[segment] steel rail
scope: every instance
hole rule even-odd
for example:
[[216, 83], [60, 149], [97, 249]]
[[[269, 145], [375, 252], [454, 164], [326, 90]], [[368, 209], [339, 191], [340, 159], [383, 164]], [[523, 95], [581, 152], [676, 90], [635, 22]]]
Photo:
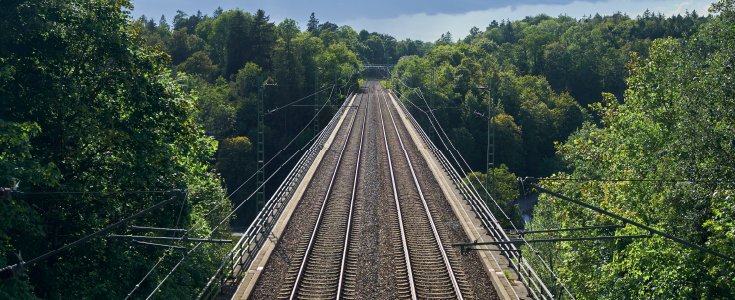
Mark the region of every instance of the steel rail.
[[[489, 235], [494, 239], [507, 240], [507, 235], [499, 233], [501, 227], [494, 215], [490, 212], [476, 189], [463, 180], [446, 157], [434, 144], [428, 137], [416, 120], [408, 111], [405, 105], [399, 101], [398, 104], [407, 116], [422, 138], [429, 148], [433, 152], [462, 193], [466, 198], [473, 209], [478, 215], [483, 225], [487, 230]], [[500, 247], [501, 252], [508, 258], [514, 257], [508, 260], [523, 282], [530, 288], [531, 284], [538, 288], [538, 285], [528, 278], [534, 278], [527, 274], [529, 269], [531, 274], [536, 275], [529, 266], [524, 266], [515, 254], [519, 250]], [[534, 298], [539, 298], [534, 289], [529, 289]], [[437, 136], [448, 149], [441, 135]], [[515, 291], [516, 290], [512, 290], [516, 298], [520, 299]], [[449, 152], [456, 161], [458, 160], [451, 151]], [[504, 279], [511, 285], [507, 278]], [[412, 105], [416, 105], [409, 101]]]
[[439, 249], [452, 282], [452, 284], [458, 299], [463, 299], [462, 294], [453, 271], [447, 255], [442, 243], [435, 224], [419, 183], [409, 156], [397, 127], [396, 123], [389, 105], [383, 92], [381, 93], [386, 106], [388, 109], [389, 115], [393, 124], [394, 129], [398, 138], [401, 148], [406, 159], [411, 173], [413, 181], [417, 189], [430, 224], [432, 229], [433, 234]]
[[381, 119], [381, 123], [384, 140], [385, 149], [386, 149], [391, 179], [392, 187], [397, 213], [404, 253], [404, 257], [406, 262], [409, 281], [412, 299], [417, 300], [415, 285], [408, 249], [400, 205], [396, 185], [392, 162], [390, 154], [384, 120], [380, 101], [378, 101], [378, 105]]
[[348, 222], [346, 228], [341, 265], [340, 268], [340, 275], [338, 283], [337, 295], [336, 299], [340, 299], [344, 279], [345, 267], [349, 243], [354, 207], [360, 168], [361, 156], [364, 140], [364, 133], [368, 115], [370, 102], [368, 97], [360, 135], [360, 142], [358, 152], [354, 178], [351, 197], [348, 218]]
[[317, 233], [327, 205], [327, 202], [331, 193], [335, 179], [341, 163], [341, 161], [350, 137], [352, 134], [352, 127], [359, 111], [359, 107], [350, 122], [348, 129], [348, 133], [339, 155], [324, 199], [307, 247], [306, 251], [303, 258], [295, 281], [289, 299], [295, 299], [298, 287], [303, 275], [310, 253], [311, 252], [315, 242]]
[[241, 238], [225, 258], [220, 266], [196, 299], [209, 299], [221, 290], [228, 278], [241, 278], [242, 272], [249, 269], [254, 262], [254, 258], [271, 235], [275, 222], [291, 199], [297, 187], [301, 182], [311, 164], [321, 149], [323, 144], [328, 138], [350, 102], [356, 96], [352, 92], [346, 99], [342, 107], [333, 117], [325, 129], [321, 131], [309, 148], [301, 157], [295, 166], [282, 183], [263, 209], [259, 213]]
[[[524, 257], [517, 255], [518, 249], [512, 244], [504, 246], [498, 245], [507, 258], [512, 258], [509, 261], [520, 277], [528, 286], [532, 285], [538, 290], [542, 298], [544, 293], [553, 299], [553, 295], [548, 289], [535, 271]], [[485, 227], [494, 239], [505, 240], [510, 240], [495, 217], [489, 209], [488, 204], [481, 200], [478, 192], [473, 185], [469, 185], [475, 193], [470, 192], [471, 197], [467, 197], [472, 207], [484, 217], [480, 218]], [[422, 137], [427, 144], [430, 145], [431, 149], [444, 165], [445, 164], [442, 160], [447, 160], [445, 167], [447, 170], [451, 165], [441, 151], [432, 143], [412, 116], [409, 118], [418, 131], [422, 132]], [[443, 142], [443, 138], [439, 135], [440, 139], [457, 163], [461, 169], [462, 166], [446, 144]], [[457, 151], [465, 165], [469, 166], [450, 140], [448, 141], [454, 150]], [[399, 101], [399, 105], [405, 113], [409, 116], [407, 108]], [[462, 179], [454, 184], [461, 185], [468, 185]], [[426, 112], [422, 110], [426, 115], [435, 130], [434, 123]], [[538, 256], [541, 263], [548, 269], [548, 265]], [[529, 289], [536, 299], [538, 296], [533, 289]], [[437, 123], [443, 134], [446, 135], [442, 127]], [[574, 298], [564, 286], [562, 285], [569, 295]], [[413, 105], [417, 107], [414, 103], [407, 99]], [[483, 187], [484, 191], [489, 192]]]

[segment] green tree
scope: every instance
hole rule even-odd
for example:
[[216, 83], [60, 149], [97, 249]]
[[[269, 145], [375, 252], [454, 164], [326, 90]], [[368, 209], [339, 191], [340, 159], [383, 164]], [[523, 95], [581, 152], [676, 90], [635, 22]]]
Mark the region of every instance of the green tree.
[[310, 16], [309, 20], [307, 24], [307, 28], [306, 31], [310, 32], [314, 32], [318, 37], [318, 32], [319, 20], [315, 18], [315, 14], [312, 12]]
[[[248, 179], [249, 175], [256, 171], [256, 167], [254, 158], [253, 145], [247, 137], [237, 137], [233, 138], [226, 138], [221, 142], [216, 170], [221, 173], [224, 180], [231, 191], [238, 188], [241, 183]], [[249, 220], [248, 216], [254, 209], [253, 205], [247, 205], [247, 207], [240, 209], [239, 213], [244, 215], [240, 220]], [[233, 202], [237, 205], [247, 198], [248, 193], [238, 193]], [[243, 187], [250, 191], [256, 190], [255, 182], [251, 182], [249, 186]], [[239, 221], [235, 222], [240, 226], [246, 226], [249, 224]]]
[[252, 49], [251, 39], [249, 35], [251, 24], [251, 20], [243, 12], [235, 10], [227, 25], [225, 45], [225, 64], [224, 77], [227, 78], [234, 74], [245, 65]]
[[[564, 177], [602, 179], [647, 179], [653, 181], [611, 182], [550, 182], [544, 184], [549, 188], [729, 256], [735, 256], [733, 189], [732, 147], [725, 146], [733, 137], [733, 88], [728, 82], [735, 72], [729, 65], [735, 55], [734, 5], [732, 1], [721, 1], [713, 4], [712, 12], [720, 14], [689, 38], [678, 40], [668, 38], [654, 41], [648, 59], [633, 58], [628, 67], [630, 74], [623, 104], [610, 94], [604, 94], [605, 103], [594, 105], [602, 118], [602, 126], [586, 125], [559, 148], [559, 152], [574, 170], [571, 175], [559, 174]], [[663, 299], [727, 299], [735, 297], [735, 270], [730, 262], [654, 235], [652, 238], [597, 242], [571, 242], [558, 245], [560, 251], [548, 250], [543, 255], [555, 255], [562, 266], [557, 273], [578, 299], [658, 298]], [[533, 228], [555, 228], [610, 224], [613, 220], [554, 197], [545, 197], [540, 200]], [[646, 233], [634, 227], [628, 226], [617, 230], [601, 231], [600, 235], [625, 235]], [[555, 236], [576, 237], [578, 233], [564, 233]]]
[[[46, 187], [52, 187], [58, 185], [59, 174], [53, 163], [43, 165], [31, 155], [32, 146], [30, 139], [40, 133], [40, 129], [37, 124], [29, 122], [21, 123], [6, 122], [0, 119], [0, 164], [0, 181], [4, 187], [11, 187], [20, 183]], [[1, 198], [0, 203], [0, 243], [0, 265], [6, 266], [19, 262], [8, 253], [20, 253], [24, 245], [23, 241], [10, 238], [25, 235], [43, 235], [44, 231], [40, 225], [40, 218], [31, 204], [21, 199]], [[26, 274], [18, 279], [4, 282], [0, 290], [0, 296], [5, 299], [35, 299], [36, 297], [32, 292], [32, 287], [29, 283]]]
[[180, 29], [173, 32], [172, 36], [167, 45], [168, 52], [171, 56], [172, 64], [177, 65], [183, 62], [191, 55], [190, 48], [188, 43], [188, 39], [189, 35], [187, 33], [188, 29], [185, 27]]
[[[195, 103], [190, 95], [183, 93], [180, 83], [164, 75], [170, 62], [168, 55], [146, 46], [141, 36], [142, 28], [132, 23], [125, 11], [132, 9], [130, 1], [61, 1], [3, 2], [0, 11], [0, 60], [0, 83], [2, 115], [3, 145], [2, 164], [11, 163], [28, 168], [22, 172], [3, 169], [0, 178], [27, 178], [18, 188], [24, 192], [87, 191], [134, 191], [188, 189], [193, 193], [184, 206], [172, 204], [136, 220], [135, 225], [188, 228], [197, 223], [190, 236], [202, 236], [228, 213], [229, 206], [217, 176], [207, 171], [208, 160], [216, 148], [216, 142], [205, 137], [193, 120]], [[20, 249], [27, 260], [68, 244], [163, 200], [161, 195], [96, 195], [46, 195], [14, 199], [13, 210], [2, 210], [2, 229], [0, 255], [2, 262], [15, 263], [15, 251]], [[126, 241], [97, 239], [59, 254], [31, 267], [26, 275], [0, 285], [0, 298], [27, 298], [30, 291], [40, 298], [121, 298], [131, 290], [163, 253], [161, 249], [142, 247], [131, 249]], [[212, 273], [225, 249], [212, 244], [195, 252], [169, 280], [160, 295], [166, 298], [186, 298], [206, 282], [202, 275]], [[166, 275], [156, 271], [141, 287], [140, 293], [147, 293]], [[201, 215], [224, 200], [224, 207], [206, 217]], [[164, 270], [173, 266], [178, 255], [161, 263]], [[5, 212], [25, 210], [25, 214], [6, 218]], [[227, 227], [213, 236], [226, 236]], [[128, 230], [120, 229], [113, 233], [128, 234]]]
[[195, 53], [184, 62], [178, 66], [178, 71], [190, 74], [195, 74], [200, 76], [209, 83], [213, 82], [214, 78], [219, 75], [217, 67], [213, 65], [211, 60], [203, 51], [199, 51]]
[[[491, 170], [484, 174], [479, 172], [475, 172], [467, 175], [464, 179], [465, 182], [472, 185], [481, 195], [485, 195], [483, 187], [485, 183], [485, 178], [489, 173], [489, 186], [485, 187], [491, 194], [495, 202], [491, 200], [487, 203], [489, 210], [493, 213], [504, 228], [513, 228], [511, 223], [520, 229], [524, 227], [524, 222], [520, 211], [515, 201], [519, 194], [518, 182], [515, 174], [511, 173], [505, 165], [501, 164], [499, 168]], [[496, 186], [493, 189], [493, 180]]]
[[364, 43], [371, 51], [372, 55], [369, 59], [370, 63], [377, 64], [382, 64], [386, 63], [386, 54], [384, 44], [382, 39], [377, 36], [373, 35]]

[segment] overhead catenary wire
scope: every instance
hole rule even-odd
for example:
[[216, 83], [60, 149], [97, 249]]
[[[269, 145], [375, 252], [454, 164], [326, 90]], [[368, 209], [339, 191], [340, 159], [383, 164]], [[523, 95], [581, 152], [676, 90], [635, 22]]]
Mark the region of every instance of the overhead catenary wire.
[[[159, 259], [149, 270], [143, 278], [139, 282], [139, 283], [134, 286], [133, 290], [128, 293], [125, 299], [129, 299], [131, 296], [140, 286], [150, 275], [162, 262], [166, 258], [168, 253], [173, 247], [174, 240], [169, 242], [169, 247], [166, 251]], [[178, 229], [178, 227], [185, 204], [188, 197], [188, 193], [185, 198], [182, 202], [175, 226], [175, 229]], [[188, 230], [186, 233], [183, 233], [182, 238], [188, 234]]]
[[[299, 133], [285, 146], [275, 155], [268, 160], [259, 171], [267, 166], [294, 142], [296, 141], [299, 136], [303, 133], [308, 126], [314, 119], [317, 116], [315, 115]], [[134, 287], [133, 291], [130, 292], [126, 298], [127, 300], [133, 292], [134, 293], [139, 286], [150, 274], [153, 270], [159, 266], [161, 261], [167, 256], [163, 255], [159, 260], [144, 277], [139, 284]], [[227, 199], [231, 197], [253, 178], [257, 173], [257, 171], [247, 179], [234, 191], [229, 194], [225, 199]], [[315, 134], [314, 137], [305, 144], [302, 148], [298, 150], [288, 159], [283, 163], [285, 164], [292, 159], [295, 155], [306, 148], [318, 135]], [[205, 212], [204, 216], [208, 216], [210, 214], [226, 202], [227, 201], [221, 201], [206, 213]], [[168, 244], [172, 244], [176, 242], [180, 242], [189, 232], [191, 232], [192, 227], [181, 237], [176, 241], [172, 241]], [[233, 212], [240, 208], [245, 202], [251, 198], [253, 194], [240, 204]], [[216, 228], [212, 230], [208, 236], [211, 236], [211, 233], [215, 231], [222, 224], [221, 222]], [[191, 251], [182, 258], [182, 262], [186, 257]], [[231, 213], [225, 220], [230, 218], [229, 217], [233, 214]], [[197, 248], [201, 242], [193, 249], [192, 250]], [[319, 110], [320, 113], [324, 106]], [[278, 169], [279, 171], [283, 164]], [[274, 175], [270, 175], [272, 176], [267, 179], [269, 179]], [[332, 86], [332, 92], [334, 89]], [[178, 225], [178, 219], [177, 221], [177, 227]], [[331, 100], [331, 93], [330, 98]]]
[[692, 248], [697, 249], [703, 252], [711, 254], [732, 262], [735, 262], [735, 258], [730, 257], [718, 252], [695, 244], [645, 225], [602, 209], [581, 201], [570, 198], [559, 193], [554, 192], [531, 183], [527, 183], [528, 185], [541, 191], [556, 197], [576, 204], [613, 218], [635, 226], [648, 231], [653, 234], [654, 233], [661, 236]]
[[[471, 168], [459, 151], [455, 147], [433, 113], [433, 110], [429, 110], [429, 113], [428, 113], [406, 98], [406, 100], [419, 110], [426, 114], [429, 121], [435, 131], [439, 132], [434, 125], [433, 117], [440, 129], [443, 135], [446, 136], [447, 140], [460, 157], [467, 167], [471, 170]], [[533, 247], [533, 246], [526, 242], [526, 243], [542, 264], [552, 275], [556, 280], [558, 284], [564, 288], [568, 295], [574, 299], [574, 296], [569, 291], [559, 278], [547, 264], [538, 254], [538, 253]], [[481, 185], [484, 191], [498, 208], [499, 210], [509, 222], [515, 230], [518, 230], [513, 222], [490, 194], [485, 186]], [[422, 93], [420, 87], [412, 88], [408, 86], [397, 75], [396, 77], [404, 87], [417, 91], [417, 94], [425, 103], [428, 107], [428, 103]], [[442, 137], [439, 135], [440, 139], [457, 163], [463, 173], [466, 173], [458, 160], [454, 156]], [[479, 182], [481, 182], [475, 173], [471, 172], [474, 178]], [[474, 185], [470, 185], [473, 189], [474, 189]], [[525, 241], [525, 238], [521, 237], [521, 239]]]
[[[257, 190], [266, 184], [284, 165], [294, 157], [298, 153], [295, 153], [285, 162], [259, 186], [250, 196], [243, 201], [229, 214], [210, 231], [204, 238], [205, 239], [210, 238], [212, 234], [234, 214], [243, 205], [247, 202], [256, 194]], [[169, 273], [159, 284], [151, 293], [146, 299], [150, 299], [161, 286], [169, 277], [181, 264], [189, 255], [200, 247], [203, 242], [198, 242], [192, 249], [188, 251]]]
[[[687, 246], [719, 257], [731, 261], [735, 262], [735, 259], [731, 258], [713, 250], [699, 246], [646, 226], [636, 223], [600, 209], [551, 191], [532, 184], [528, 184], [535, 188], [559, 198], [573, 202], [577, 204], [631, 224], [648, 231], [662, 236]], [[715, 179], [695, 180], [669, 179], [641, 179], [637, 178], [619, 179], [601, 179], [579, 178], [528, 178], [543, 181], [569, 181], [592, 182], [662, 182], [685, 183], [730, 183], [735, 182], [730, 180]], [[439, 126], [438, 119], [434, 118]], [[515, 225], [511, 222], [515, 230]], [[425, 101], [424, 97], [420, 97]], [[415, 104], [411, 103], [412, 105], [416, 106]], [[417, 109], [421, 110], [418, 106]], [[557, 276], [553, 274], [555, 278]]]
[[[15, 276], [25, 271], [27, 267], [46, 259], [54, 255], [69, 249], [91, 239], [99, 236], [115, 228], [123, 225], [135, 219], [179, 198], [181, 193], [188, 194], [188, 191], [173, 190], [168, 192], [174, 196], [169, 199], [158, 203], [116, 223], [86, 236], [80, 239], [55, 250], [50, 251], [27, 262], [22, 261], [17, 264], [18, 268], [18, 274], [13, 274]], [[14, 273], [16, 269], [12, 268]]]
[[0, 197], [3, 191], [8, 191], [12, 195], [20, 196], [29, 195], [68, 195], [91, 194], [163, 194], [171, 192], [169, 191], [78, 191], [66, 192], [62, 191], [52, 192], [22, 192], [14, 190], [7, 188], [0, 188]]
[[[555, 273], [548, 265], [538, 253], [538, 252], [522, 235], [520, 238], [535, 255], [535, 256], [542, 264], [549, 271], [560, 286], [562, 286], [569, 296], [574, 300], [574, 297], [564, 284], [561, 281], [561, 280]], [[481, 184], [482, 188], [488, 196], [489, 199], [491, 199], [498, 209], [505, 217], [511, 225], [517, 231], [518, 229], [514, 223], [511, 219], [500, 206], [498, 202], [493, 198], [485, 186]], [[433, 111], [428, 111], [435, 120], [437, 126], [441, 129], [442, 134], [446, 135], [447, 140], [452, 146], [465, 163], [467, 167], [471, 169], [461, 154], [456, 148], [451, 141], [436, 117], [433, 113]], [[420, 94], [420, 98], [428, 105], [427, 101], [421, 92], [421, 88], [417, 88]], [[475, 172], [472, 172], [474, 178], [479, 182], [480, 181]], [[433, 126], [434, 122], [430, 122], [436, 131], [436, 127]], [[458, 165], [460, 163], [457, 161]]]
[[[340, 80], [346, 77], [347, 77], [348, 74], [346, 74], [341, 77], [337, 79], [335, 79], [324, 85], [323, 85], [321, 89], [315, 92], [301, 98], [279, 107], [277, 107], [271, 110], [267, 110], [267, 114], [271, 114], [285, 108], [293, 105], [299, 102], [307, 99], [317, 94], [327, 90], [330, 86], [334, 91], [334, 86], [333, 82]], [[350, 72], [350, 79], [352, 75]]]
[[[203, 239], [207, 239], [235, 213], [257, 193], [257, 191], [267, 183], [292, 159], [300, 152], [304, 150], [309, 144], [316, 139], [319, 135], [315, 134], [303, 147], [294, 153], [284, 162], [259, 186], [244, 200], [236, 207], [213, 228], [209, 232]], [[148, 296], [146, 299], [150, 299], [161, 287], [175, 270], [179, 267], [188, 256], [199, 248], [203, 242], [198, 242], [191, 250], [187, 251], [181, 259], [169, 272], [154, 289]], [[306, 125], [294, 138], [291, 142], [278, 152], [277, 156], [293, 143], [300, 134], [304, 132], [310, 125]], [[255, 173], [239, 186], [237, 190], [231, 193], [227, 198], [231, 197], [236, 192], [245, 184], [254, 177]], [[275, 157], [274, 155], [263, 167], [272, 161]], [[311, 120], [313, 121], [318, 115], [317, 113]], [[323, 106], [319, 111], [323, 110], [325, 106]]]
[[[302, 128], [289, 143], [280, 150], [263, 165], [263, 167], [255, 172], [236, 189], [227, 196], [228, 199], [237, 192], [257, 174], [257, 172], [263, 169], [278, 156], [285, 150], [293, 143], [298, 139], [298, 138], [309, 126], [315, 119], [318, 115], [317, 112], [310, 120], [305, 127]], [[319, 135], [315, 134], [313, 138], [306, 143], [304, 147], [302, 147], [299, 151], [305, 149], [306, 145], [308, 145]], [[325, 103], [319, 111], [318, 110], [319, 114], [325, 107], [327, 102]]]
[[[279, 198], [272, 198], [266, 203], [266, 207], [256, 216], [256, 220], [251, 224], [247, 231], [252, 233], [243, 236], [235, 246], [223, 260], [219, 267], [211, 277], [196, 299], [201, 299], [209, 290], [209, 295], [215, 291], [210, 289], [217, 281], [216, 277], [219, 275], [224, 276], [231, 276], [221, 272], [225, 272], [226, 264], [238, 253], [242, 254], [244, 249], [240, 249], [242, 245], [247, 245], [251, 243], [259, 244], [258, 239], [262, 240], [263, 237], [269, 240], [276, 237], [271, 234], [267, 234], [272, 228], [272, 222], [270, 225], [261, 217], [272, 213], [275, 211], [282, 211], [285, 206], [280, 206], [280, 209], [275, 207], [284, 202], [284, 192], [293, 194], [294, 190], [290, 189], [287, 192], [283, 185], [289, 185], [295, 180], [300, 181], [305, 174], [294, 169], [289, 174], [286, 180], [279, 187], [274, 196]], [[296, 167], [301, 170], [307, 165], [303, 163], [310, 160], [308, 157], [314, 157], [321, 149], [317, 143], [325, 141], [330, 136], [335, 124], [341, 117], [335, 116], [323, 130], [321, 131], [317, 140], [301, 157]], [[248, 265], [253, 262], [251, 257], [250, 260], [246, 259], [241, 265]], [[345, 108], [356, 107], [345, 102], [343, 106]], [[260, 238], [256, 238], [259, 232], [266, 235]], [[341, 108], [339, 112], [345, 112]], [[231, 275], [235, 277], [240, 275]], [[242, 268], [239, 273], [243, 272]]]
[[[285, 150], [304, 132], [308, 125], [306, 125], [292, 140], [267, 162], [264, 164], [263, 168], [268, 165], [272, 160], [278, 156]], [[139, 284], [135, 286], [133, 290], [127, 295], [126, 300], [130, 297], [144, 280], [150, 275], [153, 270], [159, 266], [161, 262], [166, 256], [165, 253], [159, 260], [149, 271], [140, 282]], [[229, 198], [233, 195], [238, 191], [257, 174], [257, 170], [244, 182], [234, 191], [229, 194], [225, 199]], [[283, 163], [285, 164], [289, 161], [298, 153], [304, 150], [315, 138], [319, 136], [315, 134], [310, 141], [307, 142], [304, 147], [301, 148], [288, 159]], [[208, 215], [221, 206], [225, 202], [223, 201], [219, 203], [213, 208], [211, 210], [204, 215]], [[240, 204], [238, 207], [233, 210], [233, 213], [239, 209], [245, 202], [251, 198], [253, 194]], [[187, 235], [185, 234], [176, 241], [171, 241], [170, 244], [177, 242], [179, 242]], [[221, 227], [222, 222], [221, 221], [219, 225], [208, 234], [208, 238], [220, 225]], [[182, 262], [186, 258], [191, 251], [190, 251], [182, 258]], [[310, 120], [311, 121], [306, 124], [310, 124], [316, 116]], [[224, 219], [227, 220], [232, 214], [232, 213]], [[330, 96], [328, 102], [332, 95], [330, 92]], [[199, 246], [200, 242], [194, 249]], [[181, 263], [180, 261], [175, 268]], [[274, 175], [272, 175], [267, 179], [269, 179]], [[283, 165], [277, 169], [281, 170], [280, 169]], [[191, 229], [186, 233], [191, 232]], [[332, 86], [332, 93], [334, 89]], [[178, 226], [178, 220], [177, 222], [177, 228]], [[323, 105], [322, 109], [325, 107]], [[326, 106], [326, 101], [325, 104]]]
[[[311, 124], [318, 114], [316, 114], [308, 123], [307, 121], [307, 125], [303, 127], [299, 133], [295, 135], [293, 139], [266, 162], [264, 164], [261, 168], [257, 170], [247, 179], [242, 183], [232, 192], [224, 199], [230, 198], [246, 184], [256, 176], [258, 172], [262, 170], [267, 166], [277, 157], [299, 138], [298, 137], [310, 126], [308, 124]], [[304, 150], [310, 143], [318, 137], [316, 133], [305, 145], [305, 146], [298, 150], [297, 149], [297, 153]], [[227, 201], [222, 201], [213, 208], [208, 212], [203, 215], [207, 216], [218, 208]], [[319, 111], [320, 113], [326, 105], [326, 101], [325, 103]]]
[[[479, 198], [479, 193], [472, 185], [472, 190], [468, 190], [474, 196]], [[520, 299], [515, 290], [510, 289], [516, 297]], [[440, 134], [439, 137], [442, 142], [445, 146], [446, 148], [446, 143], [443, 142], [443, 138]], [[456, 157], [454, 157], [454, 154], [450, 152], [450, 154], [456, 161]], [[512, 284], [508, 281], [508, 279], [504, 277], [508, 283], [508, 285]], [[400, 98], [404, 98], [405, 94], [404, 94], [399, 97]], [[511, 251], [513, 250], [508, 250], [504, 249], [504, 251]], [[493, 257], [495, 256], [491, 253], [489, 254]], [[412, 104], [414, 104], [409, 101], [411, 100], [405, 99], [408, 101]], [[461, 169], [463, 173], [464, 173], [464, 169]], [[421, 110], [420, 107], [419, 110]], [[474, 192], [474, 193], [471, 192], [475, 191]], [[479, 231], [478, 234], [479, 236]]]
[[603, 179], [581, 178], [565, 178], [548, 177], [544, 178], [532, 178], [539, 181], [566, 181], [589, 182], [660, 182], [683, 183], [735, 183], [735, 181], [731, 180], [711, 179], [700, 180], [678, 179], [639, 179], [635, 178], [619, 179]]

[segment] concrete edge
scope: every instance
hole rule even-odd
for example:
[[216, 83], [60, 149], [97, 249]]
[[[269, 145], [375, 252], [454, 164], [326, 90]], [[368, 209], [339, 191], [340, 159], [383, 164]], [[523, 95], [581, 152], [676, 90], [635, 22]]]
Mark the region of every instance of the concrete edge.
[[[471, 218], [467, 212], [462, 206], [457, 196], [452, 190], [453, 182], [450, 182], [443, 172], [443, 167], [438, 166], [437, 161], [433, 154], [424, 143], [416, 130], [406, 117], [402, 110], [397, 104], [395, 99], [392, 94], [388, 93], [393, 105], [400, 116], [400, 118], [411, 135], [412, 140], [419, 150], [440, 186], [445, 197], [449, 200], [450, 204], [463, 227], [470, 240], [483, 240], [482, 236], [474, 225], [472, 225]], [[506, 300], [512, 299], [506, 290], [513, 287], [505, 286], [498, 276], [496, 269], [483, 250], [478, 252], [487, 272], [491, 279], [493, 285], [501, 299]]]
[[[306, 189], [313, 179], [313, 175], [319, 166], [327, 150], [329, 149], [345, 118], [340, 118], [335, 128], [315, 159], [304, 178], [308, 178], [308, 180], [302, 180], [294, 194], [293, 198], [289, 202], [284, 210], [272, 232], [277, 241], [289, 223], [296, 207], [300, 201]], [[276, 245], [270, 238], [269, 238], [258, 253], [246, 275], [241, 282], [232, 299], [248, 299], [249, 296]], [[352, 105], [357, 94], [354, 94], [348, 105]], [[347, 107], [344, 111], [343, 116], [347, 114], [352, 107]], [[244, 285], [245, 289], [242, 289]]]

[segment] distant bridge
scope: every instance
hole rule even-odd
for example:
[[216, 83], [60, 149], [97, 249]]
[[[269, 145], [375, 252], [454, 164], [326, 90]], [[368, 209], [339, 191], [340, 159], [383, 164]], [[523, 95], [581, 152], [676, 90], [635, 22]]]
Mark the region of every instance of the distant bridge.
[[366, 76], [372, 73], [378, 76], [390, 77], [390, 73], [391, 73], [395, 66], [394, 64], [370, 64], [366, 65], [363, 65], [363, 70], [367, 72]]

